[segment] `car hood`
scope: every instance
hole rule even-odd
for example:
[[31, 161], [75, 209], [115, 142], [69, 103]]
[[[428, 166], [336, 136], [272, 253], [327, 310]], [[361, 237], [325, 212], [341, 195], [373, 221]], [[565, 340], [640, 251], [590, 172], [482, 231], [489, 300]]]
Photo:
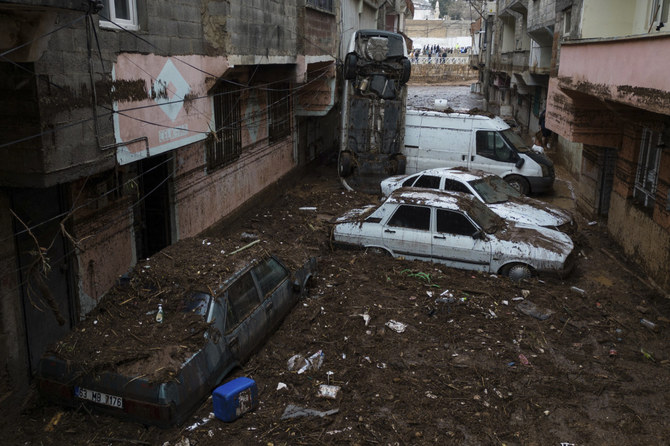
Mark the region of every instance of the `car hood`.
[[514, 222], [529, 225], [535, 225], [545, 227], [559, 227], [572, 221], [572, 217], [566, 212], [560, 209], [537, 200], [527, 198], [515, 199], [502, 203], [494, 203], [487, 206], [498, 215], [506, 220], [510, 220]]
[[377, 206], [373, 205], [369, 205], [362, 208], [355, 208], [348, 211], [341, 216], [336, 218], [332, 223], [340, 224], [338, 223], [356, 222], [361, 221], [371, 214]]
[[559, 231], [547, 228], [517, 223], [508, 223], [504, 228], [496, 232], [495, 235], [500, 242], [499, 247], [500, 252], [505, 254], [508, 257], [518, 257], [521, 259], [537, 258], [541, 263], [542, 259], [549, 261], [564, 261], [574, 249], [574, 244], [571, 238], [567, 235]]

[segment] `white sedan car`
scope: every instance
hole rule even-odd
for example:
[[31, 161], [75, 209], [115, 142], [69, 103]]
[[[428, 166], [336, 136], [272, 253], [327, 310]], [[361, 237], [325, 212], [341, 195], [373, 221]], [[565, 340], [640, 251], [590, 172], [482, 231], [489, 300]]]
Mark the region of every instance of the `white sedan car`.
[[456, 268], [502, 274], [516, 280], [530, 277], [537, 273], [554, 273], [563, 278], [573, 268], [574, 246], [569, 236], [556, 230], [506, 221], [498, 216], [480, 201], [461, 193], [451, 193], [412, 188], [403, 188], [392, 193], [383, 204], [350, 211], [335, 221], [332, 238], [337, 246], [370, 248], [408, 259], [438, 262]]
[[470, 194], [488, 206], [491, 210], [504, 219], [517, 222], [563, 230], [569, 229], [573, 222], [571, 215], [565, 211], [542, 202], [525, 196], [512, 187], [504, 180], [496, 175], [477, 170], [470, 171], [457, 168], [437, 168], [423, 171], [415, 174], [389, 177], [381, 182], [382, 195], [387, 196], [395, 190], [401, 187], [414, 187], [432, 189]]

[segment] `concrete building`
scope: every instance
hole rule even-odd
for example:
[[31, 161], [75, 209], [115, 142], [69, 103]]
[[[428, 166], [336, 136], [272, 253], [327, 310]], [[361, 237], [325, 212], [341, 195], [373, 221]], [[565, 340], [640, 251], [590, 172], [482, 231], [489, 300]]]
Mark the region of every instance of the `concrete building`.
[[593, 218], [606, 216], [608, 231], [630, 258], [639, 264], [653, 281], [666, 292], [670, 291], [670, 118], [670, 82], [667, 75], [670, 65], [670, 58], [664, 56], [670, 47], [670, 29], [667, 25], [670, 0], [603, 0], [557, 1], [555, 9], [555, 47], [548, 93], [546, 126], [558, 135], [558, 156], [571, 172], [579, 177], [578, 208], [585, 214]]
[[339, 34], [340, 3], [333, 0], [201, 1], [170, 1], [0, 0], [0, 125], [0, 155], [4, 161], [0, 167], [0, 350], [4, 352], [0, 376], [0, 402], [9, 400], [27, 386], [39, 358], [48, 345], [71, 328], [92, 309], [111, 286], [136, 263], [179, 239], [195, 236], [325, 150], [337, 147], [336, 68]]
[[493, 14], [491, 2], [481, 2], [482, 21], [472, 28], [485, 37], [481, 42], [482, 51], [473, 62], [480, 70], [481, 88], [490, 111], [516, 120], [522, 131], [532, 134], [538, 131], [540, 113], [546, 109], [546, 127], [554, 132], [554, 158], [578, 178], [577, 207], [589, 218], [606, 218], [610, 234], [661, 289], [670, 291], [670, 276], [667, 266], [670, 262], [670, 154], [667, 147], [670, 140], [670, 83], [667, 76], [670, 59], [664, 56], [670, 46], [670, 29], [667, 25], [670, 6], [670, 0], [497, 0]]

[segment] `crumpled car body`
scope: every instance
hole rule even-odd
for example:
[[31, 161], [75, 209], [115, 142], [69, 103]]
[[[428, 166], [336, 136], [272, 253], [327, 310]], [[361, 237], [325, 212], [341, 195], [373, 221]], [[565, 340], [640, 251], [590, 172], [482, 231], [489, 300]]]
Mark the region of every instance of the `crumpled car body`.
[[567, 231], [573, 228], [574, 220], [567, 211], [526, 196], [520, 193], [499, 176], [478, 170], [468, 170], [460, 168], [438, 168], [426, 170], [415, 174], [389, 177], [381, 182], [382, 195], [387, 196], [393, 191], [402, 187], [415, 187], [452, 192], [459, 192], [469, 194], [485, 204], [494, 212], [502, 218], [509, 221]]
[[387, 252], [395, 257], [436, 262], [455, 268], [502, 274], [515, 279], [526, 278], [539, 273], [550, 273], [565, 277], [574, 265], [574, 244], [568, 235], [556, 230], [506, 221], [498, 216], [482, 203], [468, 195], [411, 188], [402, 188], [395, 191], [379, 206], [352, 210], [336, 220], [333, 230], [333, 239], [336, 245], [348, 247], [371, 248]]
[[83, 404], [98, 411], [144, 423], [165, 427], [182, 424], [232, 369], [246, 361], [249, 357], [279, 325], [305, 291], [309, 280], [316, 271], [316, 259], [312, 258], [292, 274], [275, 256], [268, 256], [251, 262], [225, 280], [214, 297], [210, 293], [198, 292], [185, 297], [185, 310], [196, 312], [209, 326], [204, 335], [206, 339], [203, 347], [183, 362], [173, 379], [163, 382], [152, 382], [143, 375], [130, 376], [111, 370], [91, 370], [78, 363], [61, 359], [53, 353], [46, 353], [39, 362], [36, 379], [38, 389], [43, 396], [58, 403], [73, 407]]

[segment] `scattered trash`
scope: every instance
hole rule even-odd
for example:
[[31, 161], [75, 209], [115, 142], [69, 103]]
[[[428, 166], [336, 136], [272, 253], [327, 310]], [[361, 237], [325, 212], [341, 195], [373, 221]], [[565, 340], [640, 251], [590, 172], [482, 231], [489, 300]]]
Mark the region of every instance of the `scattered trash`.
[[597, 225], [597, 221], [592, 221], [587, 224], [590, 226], [592, 226]]
[[288, 389], [288, 387], [285, 383], [281, 382], [279, 382], [276, 390], [279, 391], [279, 390]]
[[489, 309], [488, 308], [489, 313], [492, 318], [497, 318], [497, 315], [496, 314], [493, 310]]
[[431, 392], [430, 391], [426, 391], [425, 394], [425, 396], [431, 399], [437, 399], [438, 397]]
[[519, 359], [522, 364], [529, 367], [530, 363], [524, 354], [519, 354]]
[[365, 323], [365, 326], [368, 326], [369, 323], [371, 318], [367, 311], [367, 309], [365, 312], [361, 314], [357, 314], [356, 316], [359, 316], [363, 318]]
[[438, 303], [455, 303], [459, 300], [453, 297], [439, 297], [433, 301], [437, 304]]
[[545, 320], [549, 318], [553, 313], [553, 311], [548, 309], [542, 309], [537, 306], [532, 302], [527, 300], [525, 300], [518, 303], [516, 307], [520, 312], [527, 315], [535, 318], [539, 320]]
[[393, 320], [389, 320], [385, 325], [391, 329], [392, 330], [398, 333], [403, 333], [405, 330], [407, 326], [406, 324]]
[[550, 412], [549, 410], [545, 410], [543, 413], [547, 416], [551, 413]]
[[658, 325], [653, 322], [647, 319], [643, 318], [641, 320], [640, 318], [640, 323], [645, 327], [654, 332], [657, 332], [658, 330]]
[[500, 302], [504, 305], [508, 306], [509, 304], [510, 303], [506, 300], [503, 300]]
[[225, 422], [232, 422], [246, 413], [253, 410], [258, 407], [259, 402], [257, 385], [254, 380], [246, 377], [239, 377], [228, 382], [216, 388], [212, 393], [212, 403], [215, 417]]
[[281, 417], [281, 420], [300, 417], [311, 416], [317, 416], [323, 418], [323, 417], [335, 414], [339, 412], [339, 409], [334, 409], [326, 411], [320, 411], [313, 409], [305, 408], [289, 404], [285, 409]]
[[602, 307], [601, 303], [600, 302], [596, 302], [596, 308], [601, 309]]
[[511, 299], [514, 301], [521, 301], [525, 299], [522, 297], [515, 297]]
[[324, 384], [320, 384], [317, 396], [319, 397], [333, 399], [337, 399], [337, 397], [341, 388], [340, 386]]
[[297, 373], [301, 374], [310, 369], [319, 370], [323, 362], [324, 354], [321, 349], [319, 350], [307, 358], [306, 358], [299, 354], [292, 356], [288, 361], [287, 367], [289, 371], [295, 371], [297, 368]]
[[582, 289], [575, 286], [573, 286], [569, 289], [572, 291], [576, 293], [581, 295], [585, 295], [586, 294], [585, 290]]
[[50, 432], [54, 430], [55, 426], [57, 426], [61, 419], [64, 413], [62, 412], [57, 412], [52, 418], [48, 424], [44, 429], [45, 432]]
[[299, 210], [302, 211], [316, 211], [317, 209], [317, 207], [310, 206], [306, 206], [304, 207], [300, 207]]
[[654, 358], [653, 354], [647, 351], [643, 348], [641, 348], [640, 351], [644, 356], [645, 358], [654, 362], [655, 362], [655, 358]]
[[258, 235], [256, 234], [244, 232], [242, 232], [241, 237], [242, 240], [249, 241], [257, 240], [258, 239]]
[[517, 364], [513, 361], [509, 362], [507, 365], [510, 367], [512, 367], [516, 365]]
[[613, 347], [609, 349], [609, 355], [611, 358], [615, 358], [618, 354], [617, 350]]
[[622, 338], [623, 330], [619, 328], [618, 327], [615, 331], [617, 338], [617, 342], [622, 342]]
[[573, 443], [565, 442], [561, 442], [560, 445], [561, 446], [577, 446]]
[[636, 306], [636, 310], [641, 313], [646, 314], [648, 312], [648, 308], [645, 307], [641, 305], [637, 305], [639, 306]]
[[530, 294], [530, 290], [524, 289], [523, 289], [521, 293], [524, 298], [528, 298]]
[[207, 423], [212, 420], [215, 416], [213, 412], [210, 412], [208, 416], [193, 424], [185, 428], [187, 429], [185, 430], [192, 431], [201, 426]]
[[155, 319], [157, 323], [161, 323], [163, 322], [164, 314], [163, 309], [161, 304], [158, 304], [158, 309], [156, 314]]

